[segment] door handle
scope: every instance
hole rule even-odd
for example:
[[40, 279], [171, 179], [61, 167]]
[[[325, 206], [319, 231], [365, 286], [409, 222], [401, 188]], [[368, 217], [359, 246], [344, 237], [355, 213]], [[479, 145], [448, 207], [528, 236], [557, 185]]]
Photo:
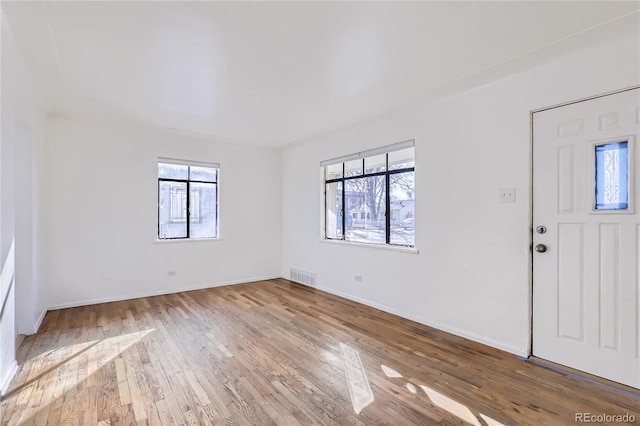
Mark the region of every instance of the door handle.
[[547, 250], [547, 246], [543, 244], [539, 244], [535, 246], [535, 251], [541, 253], [545, 253]]

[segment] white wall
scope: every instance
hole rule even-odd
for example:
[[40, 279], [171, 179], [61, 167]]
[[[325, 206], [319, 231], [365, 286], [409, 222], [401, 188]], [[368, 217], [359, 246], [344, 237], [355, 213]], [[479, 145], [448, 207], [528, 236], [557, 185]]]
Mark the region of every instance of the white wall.
[[[288, 146], [283, 153], [283, 248], [282, 275], [287, 277], [290, 266], [318, 272], [319, 288], [521, 355], [526, 355], [529, 347], [530, 289], [529, 279], [530, 173], [530, 110], [639, 84], [640, 75], [639, 39], [635, 34], [548, 63], [480, 88], [419, 106], [339, 133]], [[319, 169], [320, 161], [408, 139], [416, 140], [416, 244], [419, 254], [320, 242], [321, 189]], [[516, 187], [516, 203], [498, 203], [498, 190], [503, 187]], [[355, 274], [364, 276], [361, 283], [354, 280]]]
[[2, 310], [0, 318], [0, 392], [4, 391], [17, 366], [15, 362], [15, 343], [17, 333], [30, 334], [37, 330], [44, 308], [44, 304], [38, 272], [40, 247], [37, 236], [40, 230], [39, 197], [41, 187], [42, 153], [44, 149], [45, 118], [41, 101], [33, 89], [33, 81], [15, 44], [6, 21], [2, 18], [1, 111], [0, 169], [0, 266], [1, 270], [0, 303]]
[[[47, 165], [45, 240], [47, 256], [44, 272], [47, 278], [47, 299], [49, 307], [71, 306], [109, 300], [117, 300], [278, 276], [280, 268], [281, 224], [281, 153], [275, 149], [226, 144], [188, 135], [113, 122], [103, 124], [52, 117], [49, 121]], [[219, 202], [221, 241], [157, 242], [157, 157], [220, 163]], [[167, 277], [167, 271], [177, 271], [176, 277]]]

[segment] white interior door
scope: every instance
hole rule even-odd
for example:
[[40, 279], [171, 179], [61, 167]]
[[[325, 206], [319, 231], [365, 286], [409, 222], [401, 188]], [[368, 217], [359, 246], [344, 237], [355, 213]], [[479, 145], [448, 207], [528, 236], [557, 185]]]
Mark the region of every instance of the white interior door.
[[638, 190], [640, 186], [638, 180], [640, 116], [640, 88], [535, 113], [533, 119], [533, 247], [533, 352], [535, 356], [640, 389], [640, 301], [639, 280], [640, 230]]

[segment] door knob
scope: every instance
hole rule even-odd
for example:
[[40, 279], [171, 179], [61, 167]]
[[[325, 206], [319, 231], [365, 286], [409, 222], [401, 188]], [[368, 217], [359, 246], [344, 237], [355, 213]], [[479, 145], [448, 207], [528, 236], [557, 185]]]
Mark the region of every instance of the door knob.
[[535, 251], [541, 253], [543, 253], [547, 251], [547, 246], [543, 244], [539, 244], [535, 246]]

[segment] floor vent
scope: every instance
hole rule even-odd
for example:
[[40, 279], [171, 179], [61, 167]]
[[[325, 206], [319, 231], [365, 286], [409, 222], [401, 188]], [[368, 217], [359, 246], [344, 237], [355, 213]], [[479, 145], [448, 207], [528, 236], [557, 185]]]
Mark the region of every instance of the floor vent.
[[317, 273], [303, 270], [295, 268], [290, 268], [290, 275], [289, 280], [314, 287], [317, 285]]

